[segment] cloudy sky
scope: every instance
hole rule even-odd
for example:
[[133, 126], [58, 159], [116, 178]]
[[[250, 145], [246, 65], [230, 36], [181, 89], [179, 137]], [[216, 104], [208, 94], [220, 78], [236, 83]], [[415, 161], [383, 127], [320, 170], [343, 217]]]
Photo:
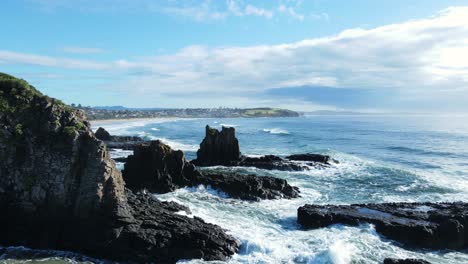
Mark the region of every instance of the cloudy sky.
[[468, 112], [468, 1], [412, 0], [352, 0], [348, 1], [328, 0], [198, 0], [2, 0], [0, 4], [0, 22], [2, 26], [0, 45], [0, 71], [15, 75], [27, 80], [43, 92], [66, 102], [88, 105], [122, 105], [132, 107], [244, 107], [265, 106], [284, 107], [296, 110], [345, 110], [379, 112]]

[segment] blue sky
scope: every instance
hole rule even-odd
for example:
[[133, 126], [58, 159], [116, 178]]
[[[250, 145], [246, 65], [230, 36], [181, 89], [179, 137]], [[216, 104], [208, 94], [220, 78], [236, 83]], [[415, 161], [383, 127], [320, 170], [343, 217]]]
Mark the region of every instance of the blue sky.
[[395, 112], [468, 112], [468, 1], [412, 0], [375, 1], [371, 0], [330, 1], [320, 0], [198, 0], [132, 0], [3, 0], [0, 4], [0, 21], [3, 30], [0, 45], [0, 70], [24, 78], [48, 95], [59, 98], [68, 103], [81, 103], [87, 105], [121, 105], [133, 107], [236, 107], [277, 106], [300, 110], [341, 110]]

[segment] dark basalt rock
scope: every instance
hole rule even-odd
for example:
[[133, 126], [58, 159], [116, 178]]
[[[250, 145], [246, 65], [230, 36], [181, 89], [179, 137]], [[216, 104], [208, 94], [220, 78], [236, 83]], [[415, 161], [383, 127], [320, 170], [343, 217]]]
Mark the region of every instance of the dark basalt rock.
[[320, 168], [330, 165], [330, 162], [338, 163], [328, 156], [317, 154], [301, 154], [288, 156], [286, 159], [273, 155], [267, 155], [259, 157], [249, 157], [241, 155], [237, 138], [235, 136], [235, 129], [223, 127], [221, 132], [206, 125], [206, 133], [205, 137], [200, 145], [200, 148], [197, 152], [197, 158], [191, 162], [197, 166], [217, 166], [215, 165], [231, 166], [254, 167], [268, 170], [299, 171], [307, 170], [311, 167]]
[[111, 137], [110, 133], [103, 128], [101, 127], [100, 127], [96, 130], [95, 134], [96, 138], [101, 139], [99, 140], [107, 141], [111, 140], [112, 137]]
[[468, 248], [468, 203], [457, 202], [459, 203], [394, 203], [372, 204], [342, 205], [306, 205], [298, 209], [298, 223], [307, 229], [324, 227], [335, 224], [358, 225], [362, 223], [369, 223], [374, 224], [377, 232], [408, 247], [412, 247], [436, 249], [464, 249]]
[[193, 163], [200, 166], [227, 165], [240, 160], [241, 155], [239, 147], [239, 143], [235, 135], [235, 129], [231, 127], [222, 127], [222, 130], [220, 131], [207, 125], [205, 137], [200, 145], [200, 149], [197, 151], [197, 159]]
[[292, 171], [299, 171], [308, 170], [309, 168], [303, 164], [293, 162], [286, 160], [274, 155], [266, 155], [259, 157], [249, 157], [243, 156], [240, 161], [232, 164], [232, 166], [253, 167], [261, 169], [271, 170]]
[[430, 262], [420, 259], [397, 259], [387, 258], [384, 260], [384, 264], [431, 264]]
[[226, 256], [230, 256], [238, 251], [240, 246], [240, 242], [230, 236], [225, 234], [223, 229], [215, 225], [206, 223], [201, 219], [197, 217], [189, 218], [176, 212], [184, 211], [190, 213], [190, 209], [173, 202], [162, 202], [156, 199], [151, 195], [142, 193], [134, 194], [130, 191], [127, 191], [127, 198], [135, 220], [121, 230], [120, 235], [117, 239], [111, 242], [108, 253], [113, 254], [115, 259], [122, 260], [135, 259], [136, 255], [139, 263], [174, 263], [181, 259], [225, 260]]
[[338, 163], [338, 161], [331, 159], [330, 156], [326, 155], [316, 154], [308, 153], [306, 154], [297, 154], [288, 156], [285, 158], [289, 160], [302, 161], [306, 161], [320, 163], [326, 164], [330, 164], [330, 162]]
[[117, 149], [132, 150], [138, 145], [148, 143], [143, 138], [136, 136], [118, 136], [112, 135], [102, 127], [100, 127], [96, 130], [95, 134], [97, 138], [105, 142], [108, 148], [113, 149]]
[[298, 197], [299, 192], [297, 188], [291, 186], [284, 180], [266, 176], [244, 175], [236, 173], [218, 173], [202, 172], [196, 169], [194, 165], [190, 163], [186, 160], [182, 151], [176, 151], [159, 141], [153, 141], [148, 145], [141, 145], [135, 148], [134, 155], [129, 156], [127, 162], [124, 166], [123, 175], [128, 187], [135, 191], [146, 189], [151, 192], [164, 193], [176, 190], [175, 189], [188, 186], [209, 185], [226, 193], [231, 197], [249, 200], [287, 198], [293, 198]]
[[244, 175], [236, 173], [214, 172], [202, 172], [200, 176], [196, 177], [199, 184], [209, 185], [213, 188], [221, 190], [233, 198], [237, 198], [247, 200], [273, 199], [284, 198], [295, 198], [299, 197], [299, 188], [289, 185], [286, 180], [267, 176]]
[[135, 195], [125, 189], [122, 176], [107, 152], [105, 144], [93, 134], [82, 112], [73, 109], [56, 100], [46, 97], [26, 82], [0, 72], [0, 246], [25, 246], [37, 249], [52, 249], [78, 252], [95, 257], [128, 262], [145, 262], [172, 263], [179, 259], [194, 258], [216, 259], [223, 260], [237, 251], [240, 244], [233, 238], [225, 234], [219, 227], [205, 223], [199, 218], [189, 218], [173, 213], [184, 208], [179, 205], [157, 201], [144, 194]]
[[157, 140], [144, 145], [140, 145], [135, 148], [133, 155], [128, 156], [127, 161], [124, 166], [123, 175], [127, 187], [133, 190], [141, 190], [146, 189], [151, 192], [160, 193], [165, 193], [173, 191], [178, 188], [189, 185], [198, 174], [194, 166], [186, 160], [183, 152], [179, 150], [173, 150], [167, 145]]

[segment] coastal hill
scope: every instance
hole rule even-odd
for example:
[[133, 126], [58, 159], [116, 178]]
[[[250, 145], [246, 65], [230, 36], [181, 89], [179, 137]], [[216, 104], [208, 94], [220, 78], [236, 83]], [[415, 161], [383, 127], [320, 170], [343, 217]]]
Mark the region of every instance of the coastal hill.
[[238, 108], [127, 108], [120, 106], [98, 107], [83, 107], [80, 105], [77, 106], [71, 105], [84, 111], [89, 120], [118, 119], [141, 118], [175, 117], [184, 118], [241, 118], [264, 117], [298, 117], [299, 113], [291, 110], [275, 108], [248, 108], [244, 109]]

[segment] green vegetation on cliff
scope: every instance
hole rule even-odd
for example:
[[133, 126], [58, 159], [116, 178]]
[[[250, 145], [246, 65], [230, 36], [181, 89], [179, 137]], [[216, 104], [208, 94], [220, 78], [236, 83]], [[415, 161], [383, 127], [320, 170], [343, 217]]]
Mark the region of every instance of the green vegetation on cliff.
[[8, 142], [16, 142], [29, 135], [51, 130], [59, 134], [62, 132], [68, 136], [77, 134], [77, 132], [84, 130], [86, 125], [76, 117], [84, 115], [80, 111], [68, 106], [61, 101], [44, 95], [26, 81], [4, 73], [0, 73], [0, 120], [4, 125], [0, 130], [0, 140]]

